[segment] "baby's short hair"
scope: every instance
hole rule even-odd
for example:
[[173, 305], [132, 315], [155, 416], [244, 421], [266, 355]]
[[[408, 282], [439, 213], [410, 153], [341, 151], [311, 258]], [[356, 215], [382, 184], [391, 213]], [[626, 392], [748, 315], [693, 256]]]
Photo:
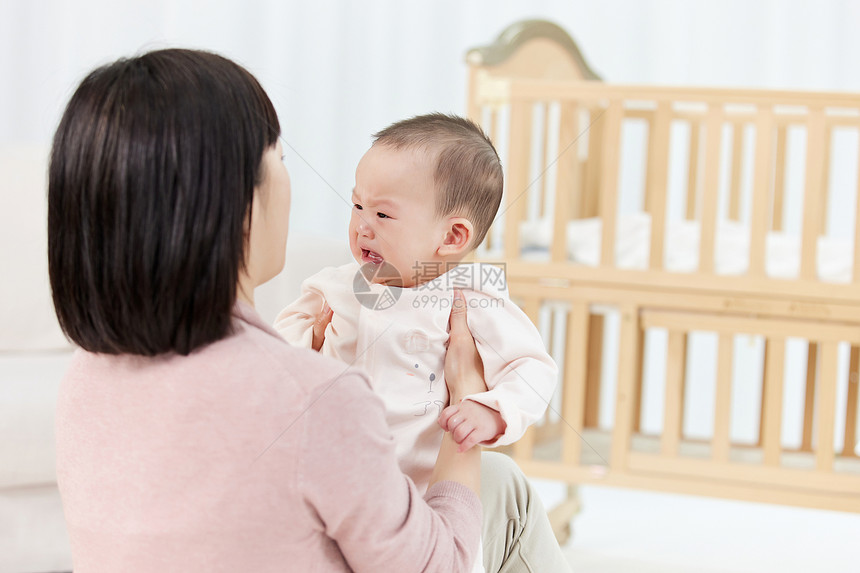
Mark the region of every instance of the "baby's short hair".
[[389, 146], [395, 149], [410, 149], [421, 148], [437, 154], [434, 175], [436, 191], [436, 214], [441, 217], [451, 214], [457, 214], [470, 220], [475, 228], [471, 248], [477, 247], [483, 240], [498, 210], [501, 201], [503, 188], [503, 172], [498, 155], [489, 138], [474, 122], [458, 116], [432, 112], [397, 122], [375, 134], [373, 144]]

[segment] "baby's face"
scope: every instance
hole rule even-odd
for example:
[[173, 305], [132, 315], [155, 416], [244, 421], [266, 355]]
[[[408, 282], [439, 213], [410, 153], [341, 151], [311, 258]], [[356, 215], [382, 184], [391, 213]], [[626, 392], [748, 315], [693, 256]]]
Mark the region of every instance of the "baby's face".
[[432, 157], [420, 150], [398, 150], [382, 145], [375, 145], [363, 156], [356, 170], [356, 181], [352, 196], [353, 206], [349, 229], [349, 239], [352, 256], [362, 265], [368, 263], [380, 265], [384, 262], [394, 267], [399, 274], [403, 287], [412, 287], [440, 275], [443, 260], [437, 251], [446, 237], [445, 219], [435, 216], [435, 192]]

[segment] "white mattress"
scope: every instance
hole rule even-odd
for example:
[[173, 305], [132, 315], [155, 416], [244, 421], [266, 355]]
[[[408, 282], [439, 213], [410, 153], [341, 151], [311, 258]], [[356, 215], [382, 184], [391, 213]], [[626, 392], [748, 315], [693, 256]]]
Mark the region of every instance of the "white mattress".
[[[619, 216], [616, 239], [616, 268], [647, 270], [650, 256], [650, 217], [646, 212]], [[700, 224], [696, 221], [676, 221], [668, 224], [665, 237], [664, 269], [671, 272], [690, 273], [698, 270], [699, 256]], [[716, 273], [722, 275], [744, 275], [749, 267], [750, 229], [741, 223], [721, 221], [717, 229], [715, 261]], [[602, 222], [598, 217], [569, 221], [566, 230], [567, 257], [574, 263], [597, 267], [600, 257]], [[849, 240], [821, 236], [818, 241], [817, 262], [818, 276], [821, 281], [836, 283], [849, 283], [852, 277], [853, 243]], [[801, 245], [800, 237], [780, 232], [770, 232], [766, 238], [766, 274], [772, 278], [793, 279], [799, 277]], [[523, 258], [530, 260], [547, 260], [553, 226], [547, 219], [522, 222], [520, 230]]]

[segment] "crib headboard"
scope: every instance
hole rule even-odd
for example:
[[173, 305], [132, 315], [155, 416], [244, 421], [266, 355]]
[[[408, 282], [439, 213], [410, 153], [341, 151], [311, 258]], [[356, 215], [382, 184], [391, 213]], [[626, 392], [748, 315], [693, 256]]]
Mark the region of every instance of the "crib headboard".
[[469, 66], [469, 116], [478, 120], [479, 109], [475, 96], [479, 78], [498, 76], [508, 78], [569, 80], [601, 80], [585, 60], [575, 41], [560, 26], [545, 20], [525, 20], [513, 24], [504, 30], [493, 43], [467, 51], [466, 60]]

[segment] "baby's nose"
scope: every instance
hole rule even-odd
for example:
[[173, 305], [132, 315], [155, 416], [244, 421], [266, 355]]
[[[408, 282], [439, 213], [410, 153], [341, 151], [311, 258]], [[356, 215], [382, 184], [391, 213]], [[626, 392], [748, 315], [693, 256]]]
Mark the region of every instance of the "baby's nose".
[[366, 221], [362, 220], [358, 223], [357, 230], [360, 236], [367, 236], [369, 237], [373, 235], [373, 231], [371, 226]]

